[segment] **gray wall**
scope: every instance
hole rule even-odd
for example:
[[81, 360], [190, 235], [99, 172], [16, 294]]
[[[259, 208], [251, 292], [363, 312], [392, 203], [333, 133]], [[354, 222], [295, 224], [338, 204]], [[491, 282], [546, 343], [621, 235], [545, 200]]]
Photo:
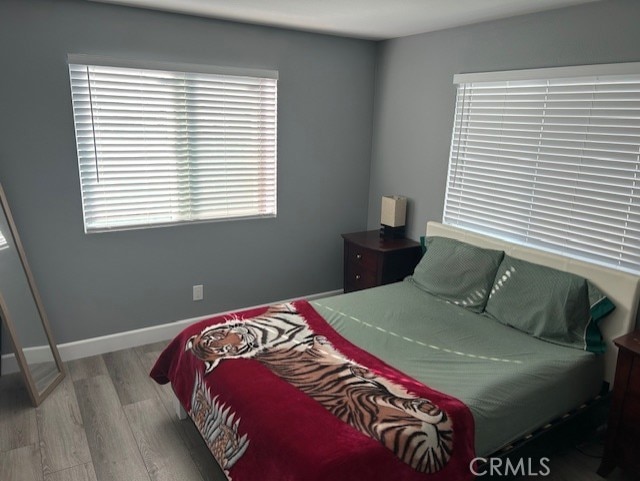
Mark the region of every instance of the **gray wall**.
[[373, 229], [379, 225], [380, 199], [383, 194], [399, 194], [409, 196], [408, 223], [409, 236], [416, 238], [423, 234], [426, 221], [442, 219], [455, 96], [456, 92], [452, 80], [454, 74], [461, 73], [632, 61], [640, 61], [640, 2], [636, 0], [609, 0], [591, 4], [397, 39], [379, 44], [374, 117], [374, 125], [368, 224]]
[[[296, 296], [341, 288], [342, 248], [340, 233], [366, 228], [376, 44], [371, 42], [267, 28], [74, 0], [3, 0], [0, 4], [0, 180], [6, 193], [57, 341], [63, 343]], [[81, 53], [140, 59], [187, 62], [279, 70], [278, 218], [274, 219], [222, 222], [88, 235], [84, 235], [66, 54]], [[191, 301], [191, 285], [204, 283], [205, 301]]]

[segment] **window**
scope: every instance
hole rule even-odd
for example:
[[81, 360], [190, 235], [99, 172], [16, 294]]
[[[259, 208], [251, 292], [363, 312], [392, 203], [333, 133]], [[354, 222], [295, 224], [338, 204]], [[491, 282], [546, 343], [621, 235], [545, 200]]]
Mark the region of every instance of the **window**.
[[640, 272], [640, 63], [458, 75], [453, 79], [458, 86], [443, 222], [522, 243], [634, 272]]
[[91, 232], [198, 221], [255, 217], [274, 217], [276, 211], [277, 72], [268, 71], [233, 71], [189, 65], [132, 65], [128, 62], [70, 54], [69, 65], [85, 230]]

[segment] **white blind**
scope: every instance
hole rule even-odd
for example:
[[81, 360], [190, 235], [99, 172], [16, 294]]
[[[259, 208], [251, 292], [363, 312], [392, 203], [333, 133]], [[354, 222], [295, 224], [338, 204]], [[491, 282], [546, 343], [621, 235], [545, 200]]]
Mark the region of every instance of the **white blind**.
[[469, 229], [635, 272], [640, 272], [640, 69], [637, 74], [521, 80], [475, 81], [459, 83], [457, 96], [443, 222]]
[[276, 215], [277, 79], [273, 78], [69, 63], [85, 229], [89, 232], [196, 221]]

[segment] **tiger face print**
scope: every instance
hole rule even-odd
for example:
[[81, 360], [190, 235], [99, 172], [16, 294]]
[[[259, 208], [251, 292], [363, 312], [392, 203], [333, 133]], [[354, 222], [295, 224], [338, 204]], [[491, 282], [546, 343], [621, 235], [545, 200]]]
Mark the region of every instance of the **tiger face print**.
[[206, 364], [205, 372], [210, 373], [222, 360], [254, 358], [280, 377], [317, 401], [334, 415], [366, 435], [380, 442], [404, 462], [420, 472], [432, 473], [444, 468], [451, 456], [453, 437], [452, 423], [446, 413], [428, 399], [416, 397], [400, 386], [356, 363], [347, 359], [322, 336], [315, 335], [308, 326], [304, 318], [294, 310], [293, 306], [288, 304], [273, 307], [260, 316], [242, 321], [232, 319], [222, 324], [207, 327], [198, 335], [190, 337], [185, 348]]
[[255, 339], [245, 326], [241, 324], [232, 324], [219, 329], [214, 329], [214, 326], [205, 329], [198, 335], [193, 336], [188, 340], [187, 349], [191, 350], [197, 357], [205, 362], [206, 367], [205, 374], [209, 373], [217, 366], [221, 359], [230, 359], [248, 357], [252, 357], [255, 345]]
[[205, 374], [211, 372], [219, 363], [223, 359], [253, 358], [256, 354], [266, 349], [281, 346], [295, 338], [302, 338], [311, 337], [312, 333], [305, 324], [301, 324], [294, 316], [299, 317], [288, 304], [271, 306], [263, 315], [254, 318], [249, 322], [237, 319], [232, 319], [222, 324], [207, 327], [200, 333], [189, 338], [186, 344], [186, 350], [190, 351], [199, 359], [205, 362]]

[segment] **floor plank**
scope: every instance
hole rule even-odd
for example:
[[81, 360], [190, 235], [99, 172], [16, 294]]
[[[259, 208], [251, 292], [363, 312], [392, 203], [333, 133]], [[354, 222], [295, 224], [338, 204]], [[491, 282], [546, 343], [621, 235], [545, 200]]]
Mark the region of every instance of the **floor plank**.
[[155, 398], [124, 406], [125, 413], [129, 421], [152, 481], [164, 481], [185, 480], [202, 481], [200, 474], [174, 424], [168, 417], [159, 399]]
[[[135, 348], [134, 351], [137, 354], [144, 371], [148, 373], [150, 372], [158, 357], [166, 345], [165, 341]], [[152, 384], [157, 396], [162, 402], [167, 412], [174, 421], [178, 421], [179, 420], [175, 412], [173, 405], [174, 394], [170, 383], [161, 385], [152, 380]]]
[[97, 355], [89, 357], [70, 361], [66, 364], [72, 380], [76, 381], [104, 374], [109, 375], [102, 355]]
[[126, 349], [102, 355], [103, 356], [106, 366], [118, 394], [118, 396], [123, 406], [149, 399], [153, 399], [156, 395], [156, 391], [149, 376], [147, 371], [143, 367], [138, 356], [133, 349]]
[[36, 444], [31, 445], [0, 453], [0, 480], [5, 481], [42, 481], [43, 475], [39, 451]]
[[36, 410], [36, 416], [40, 442], [40, 446], [44, 474], [52, 473], [90, 462], [91, 458], [74, 388], [71, 378], [67, 375], [61, 383], [43, 402]]
[[98, 481], [149, 481], [149, 477], [126, 417], [123, 411], [116, 391], [109, 376], [100, 375], [91, 378], [83, 379], [74, 383], [80, 410], [85, 428], [89, 448]]
[[20, 373], [15, 373], [0, 377], [0, 452], [8, 451], [38, 443], [38, 436], [35, 412]]
[[[202, 438], [192, 422], [189, 419], [185, 420], [180, 420], [177, 416], [174, 406], [174, 394], [170, 384], [161, 385], [153, 382], [158, 397], [164, 406], [166, 414], [174, 423], [177, 429], [183, 443], [187, 448], [193, 461], [197, 467], [204, 481], [223, 481], [226, 479], [222, 471], [208, 449]], [[144, 368], [148, 371], [150, 371], [161, 352], [166, 347], [167, 341], [161, 342], [138, 347], [135, 350], [139, 357]]]
[[226, 477], [212, 455], [194, 424], [189, 418], [181, 421], [176, 418], [174, 422], [177, 426], [181, 437], [201, 475], [204, 481], [225, 481]]
[[44, 481], [97, 481], [95, 471], [91, 462], [86, 464], [77, 466], [61, 471], [44, 476]]

